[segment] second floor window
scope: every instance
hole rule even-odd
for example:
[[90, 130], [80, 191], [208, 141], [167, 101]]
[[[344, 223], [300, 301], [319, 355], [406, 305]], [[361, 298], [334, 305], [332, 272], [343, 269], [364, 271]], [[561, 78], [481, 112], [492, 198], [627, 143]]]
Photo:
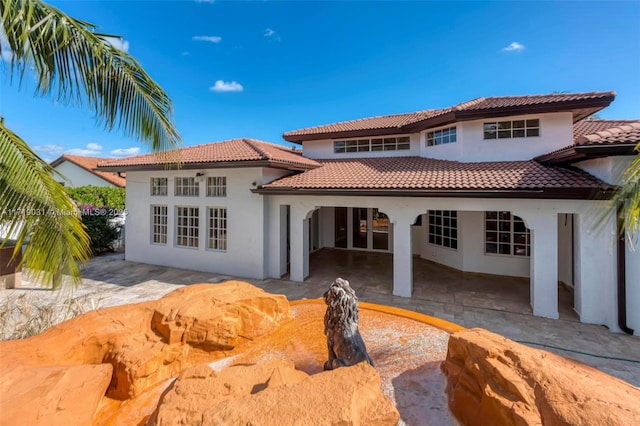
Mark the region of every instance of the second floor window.
[[484, 139], [499, 139], [512, 138], [535, 137], [540, 136], [540, 126], [539, 119], [529, 119], [527, 120], [522, 120], [487, 122], [484, 123]]
[[390, 137], [365, 139], [343, 140], [334, 141], [334, 153], [349, 153], [366, 152], [385, 151], [406, 150], [410, 149], [410, 136], [401, 136], [399, 137]]
[[456, 127], [448, 128], [432, 131], [426, 133], [426, 146], [433, 146], [457, 142]]
[[199, 184], [194, 177], [175, 177], [175, 196], [199, 196]]
[[207, 197], [226, 197], [227, 193], [226, 192], [226, 177], [222, 176], [223, 177], [217, 176], [207, 177]]
[[168, 180], [165, 176], [164, 178], [151, 178], [151, 196], [167, 196]]

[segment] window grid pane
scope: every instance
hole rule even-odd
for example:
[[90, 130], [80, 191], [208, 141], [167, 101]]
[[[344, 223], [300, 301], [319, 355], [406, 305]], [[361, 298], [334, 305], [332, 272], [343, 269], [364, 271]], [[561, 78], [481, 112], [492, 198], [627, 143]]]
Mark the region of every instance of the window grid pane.
[[484, 139], [500, 139], [511, 138], [536, 137], [540, 135], [540, 126], [539, 119], [531, 119], [527, 120], [516, 120], [510, 121], [488, 122], [484, 123]]
[[457, 250], [457, 211], [439, 210], [428, 210], [429, 222], [429, 236], [428, 240], [430, 244], [437, 245]]
[[522, 219], [513, 215], [509, 212], [485, 212], [485, 253], [515, 256], [530, 256], [530, 231], [526, 227]]
[[451, 127], [449, 128], [428, 132], [427, 131], [426, 138], [426, 146], [432, 146], [444, 144], [453, 143], [457, 141], [456, 131], [456, 127]]
[[227, 208], [212, 208], [209, 208], [208, 244], [208, 249], [223, 251], [227, 250]]
[[175, 196], [199, 196], [199, 183], [195, 181], [195, 177], [175, 177]]
[[195, 207], [176, 207], [176, 245], [182, 247], [191, 247], [196, 248], [198, 247], [199, 227], [199, 208]]
[[226, 189], [226, 177], [207, 177], [207, 197], [226, 197], [227, 194]]
[[334, 141], [334, 153], [361, 152], [390, 151], [399, 150], [406, 150], [410, 149], [410, 136], [402, 136], [400, 137], [378, 138], [369, 139], [343, 140]]
[[168, 213], [167, 206], [161, 205], [152, 205], [152, 243], [157, 244], [167, 244], [167, 219]]
[[151, 196], [166, 196], [167, 194], [168, 182], [168, 178], [151, 178], [150, 184], [151, 186]]

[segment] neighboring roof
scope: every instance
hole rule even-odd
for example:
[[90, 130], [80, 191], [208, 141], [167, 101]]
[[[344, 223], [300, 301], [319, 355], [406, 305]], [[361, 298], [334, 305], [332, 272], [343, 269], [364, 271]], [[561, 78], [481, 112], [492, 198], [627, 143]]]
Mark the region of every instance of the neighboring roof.
[[585, 120], [574, 125], [574, 144], [537, 157], [534, 160], [549, 164], [563, 164], [608, 156], [633, 155], [637, 154], [635, 147], [640, 141], [640, 120]]
[[512, 96], [479, 98], [446, 108], [427, 110], [410, 113], [380, 116], [329, 124], [285, 132], [282, 137], [287, 141], [299, 143], [303, 141], [330, 138], [384, 135], [414, 132], [437, 126], [460, 121], [492, 117], [498, 117], [517, 114], [528, 114], [567, 111], [573, 112], [573, 122], [579, 121], [609, 105], [615, 97], [615, 92], [595, 92], [537, 95]]
[[64, 154], [49, 164], [54, 168], [66, 161], [68, 161], [78, 166], [112, 184], [119, 187], [126, 187], [126, 177], [121, 177], [111, 172], [99, 171], [95, 170], [99, 162], [107, 160], [109, 161], [113, 161], [113, 159], [109, 159], [96, 157], [81, 156]]
[[548, 167], [534, 161], [491, 162], [467, 163], [418, 157], [382, 157], [371, 158], [320, 160], [323, 166], [300, 174], [282, 178], [261, 187], [254, 191], [260, 193], [319, 194], [409, 196], [453, 196], [519, 198], [525, 197], [548, 198], [607, 198], [613, 187], [582, 171], [553, 167]]
[[316, 161], [302, 156], [300, 151], [287, 147], [253, 139], [241, 138], [182, 148], [176, 152], [167, 152], [159, 154], [149, 154], [101, 162], [98, 167], [103, 170], [146, 170], [163, 169], [174, 164], [178, 158], [182, 168], [225, 167], [244, 167], [259, 166], [283, 168], [291, 170], [305, 170], [320, 166]]

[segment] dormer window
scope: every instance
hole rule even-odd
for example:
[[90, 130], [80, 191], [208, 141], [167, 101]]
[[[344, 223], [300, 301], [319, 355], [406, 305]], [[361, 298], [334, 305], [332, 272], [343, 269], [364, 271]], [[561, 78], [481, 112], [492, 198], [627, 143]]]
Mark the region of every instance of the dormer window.
[[539, 119], [530, 119], [528, 120], [515, 120], [491, 122], [484, 123], [484, 139], [500, 139], [511, 138], [534, 137], [540, 136], [540, 128]]
[[410, 149], [410, 136], [401, 136], [399, 137], [390, 137], [366, 139], [342, 140], [334, 141], [334, 153], [350, 153], [378, 151], [385, 151], [406, 150]]
[[426, 146], [432, 146], [453, 143], [457, 141], [456, 126], [448, 128], [432, 131], [426, 133]]

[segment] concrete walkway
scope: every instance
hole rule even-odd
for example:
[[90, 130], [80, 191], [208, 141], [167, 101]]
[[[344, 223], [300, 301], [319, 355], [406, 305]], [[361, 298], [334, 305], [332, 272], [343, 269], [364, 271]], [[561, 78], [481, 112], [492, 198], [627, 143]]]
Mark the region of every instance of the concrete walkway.
[[[408, 309], [445, 319], [468, 328], [481, 327], [537, 348], [545, 349], [583, 362], [640, 387], [640, 337], [610, 333], [606, 327], [580, 323], [568, 308], [561, 311], [561, 320], [552, 320], [532, 316], [527, 298], [528, 286], [524, 280], [469, 275], [450, 270], [429, 262], [418, 262], [414, 269], [414, 297], [410, 299], [391, 295], [391, 279], [385, 279], [387, 256], [374, 254], [322, 251], [312, 255], [309, 279], [304, 284], [283, 280], [245, 280], [272, 293], [285, 294], [290, 300], [320, 297], [335, 277], [340, 276], [350, 280], [360, 300]], [[23, 280], [23, 289], [0, 291], [0, 303], [22, 294], [37, 294], [37, 299], [41, 304], [52, 303], [67, 296], [79, 297], [84, 296], [103, 307], [156, 299], [177, 288], [194, 283], [214, 283], [235, 278], [223, 275], [135, 263], [125, 261], [122, 252], [93, 258], [83, 271], [83, 284], [75, 290], [44, 291], [36, 285]]]

